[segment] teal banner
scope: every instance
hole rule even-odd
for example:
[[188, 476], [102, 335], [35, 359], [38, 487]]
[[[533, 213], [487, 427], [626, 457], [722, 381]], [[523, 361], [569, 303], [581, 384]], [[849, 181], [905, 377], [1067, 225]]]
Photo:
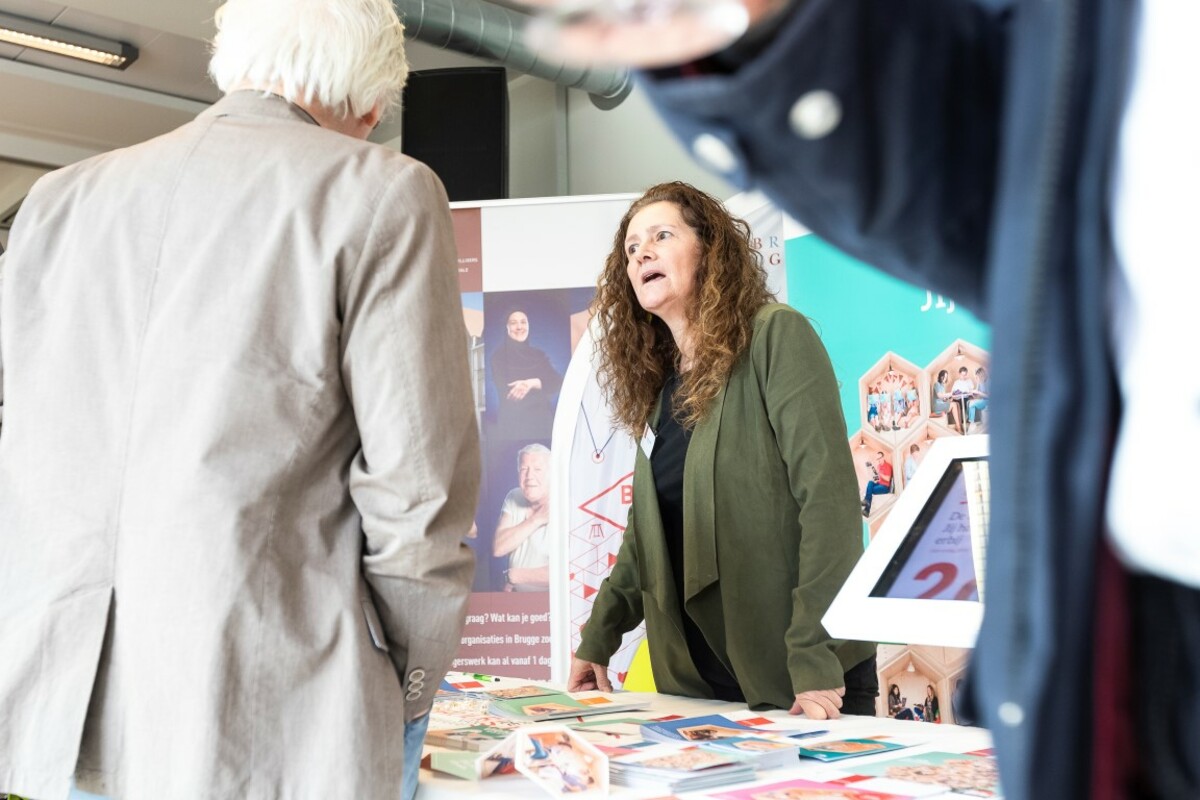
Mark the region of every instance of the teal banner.
[[[989, 401], [988, 353], [991, 338], [989, 327], [947, 297], [899, 281], [845, 255], [814, 236], [808, 235], [786, 241], [788, 301], [810, 318], [828, 350], [838, 381], [860, 493], [867, 542], [885, 525], [889, 510], [915, 474], [934, 439], [986, 433]], [[881, 689], [876, 713], [902, 719], [954, 723], [958, 714], [954, 697], [968, 665], [969, 650], [913, 645], [881, 642], [876, 659]]]

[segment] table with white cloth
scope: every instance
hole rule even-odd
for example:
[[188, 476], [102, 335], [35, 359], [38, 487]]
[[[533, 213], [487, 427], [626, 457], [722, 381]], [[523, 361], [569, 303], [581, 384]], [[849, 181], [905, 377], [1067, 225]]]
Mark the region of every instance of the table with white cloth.
[[[682, 798], [699, 797], [749, 786], [755, 783], [801, 778], [819, 781], [838, 773], [853, 772], [857, 766], [901, 759], [926, 752], [966, 753], [991, 748], [992, 740], [988, 730], [973, 727], [892, 719], [887, 717], [844, 716], [839, 719], [819, 722], [819, 727], [830, 729], [828, 735], [802, 740], [814, 742], [830, 739], [882, 736], [897, 737], [920, 743], [899, 750], [830, 763], [800, 758], [795, 766], [780, 770], [760, 771], [754, 781], [726, 785], [698, 792], [677, 794]], [[525, 800], [546, 795], [521, 774], [495, 776], [479, 781], [468, 781], [421, 769], [418, 800], [455, 800], [477, 796], [500, 799]], [[609, 715], [613, 717], [656, 717], [678, 715], [687, 717], [746, 711], [744, 704], [657, 694], [622, 693], [622, 698], [646, 698], [650, 703], [648, 709]], [[614, 786], [609, 791], [614, 798], [655, 798], [671, 794], [660, 789], [636, 789]], [[540, 683], [521, 679], [501, 678], [487, 685], [489, 689]], [[774, 710], [760, 714], [769, 719], [805, 719], [789, 716], [786, 711]], [[559, 721], [567, 725], [577, 720], [572, 719]], [[603, 720], [603, 715], [588, 719]]]

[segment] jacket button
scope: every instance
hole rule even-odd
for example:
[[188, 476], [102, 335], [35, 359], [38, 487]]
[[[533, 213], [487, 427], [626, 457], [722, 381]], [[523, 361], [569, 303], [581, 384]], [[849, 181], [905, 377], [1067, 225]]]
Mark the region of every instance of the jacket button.
[[998, 717], [1003, 724], [1010, 727], [1016, 727], [1021, 725], [1024, 720], [1024, 713], [1022, 708], [1018, 703], [1007, 701], [1000, 704], [997, 710]]
[[420, 668], [416, 668], [409, 673], [410, 681], [415, 681], [419, 682], [424, 678], [426, 674], [424, 670]]
[[789, 114], [789, 123], [795, 134], [801, 138], [812, 140], [823, 138], [832, 132], [840, 123], [842, 116], [842, 109], [840, 101], [832, 92], [825, 90], [814, 90], [804, 94], [794, 103]]
[[692, 148], [693, 154], [712, 169], [718, 172], [726, 174], [733, 172], [738, 166], [738, 159], [728, 145], [719, 138], [712, 134], [706, 133], [699, 136], [693, 141]]

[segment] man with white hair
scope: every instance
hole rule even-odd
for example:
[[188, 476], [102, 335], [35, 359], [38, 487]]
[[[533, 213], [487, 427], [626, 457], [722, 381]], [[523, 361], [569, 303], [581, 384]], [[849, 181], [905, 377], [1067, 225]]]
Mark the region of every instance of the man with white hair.
[[474, 515], [479, 471], [477, 438], [456, 285], [455, 248], [445, 192], [428, 167], [364, 139], [397, 98], [407, 74], [401, 27], [389, 0], [231, 0], [220, 9], [211, 73], [226, 96], [192, 122], [160, 138], [71, 166], [43, 178], [26, 200], [1, 265], [0, 350], [4, 423], [0, 435], [0, 790], [47, 800], [66, 797], [72, 784], [123, 800], [193, 798], [396, 798], [413, 794], [426, 714], [459, 642], [473, 559], [462, 542]]
[[532, 443], [520, 449], [517, 455], [519, 485], [508, 493], [503, 502], [493, 544], [493, 557], [509, 556], [509, 567], [504, 571], [505, 591], [529, 592], [549, 590], [549, 540], [547, 536], [549, 514], [551, 450], [539, 443]]

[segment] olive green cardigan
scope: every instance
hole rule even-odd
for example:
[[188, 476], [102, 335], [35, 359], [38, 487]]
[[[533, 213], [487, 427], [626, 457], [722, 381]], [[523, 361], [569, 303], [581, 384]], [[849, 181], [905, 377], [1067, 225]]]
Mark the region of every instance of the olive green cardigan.
[[[736, 363], [725, 388], [691, 436], [684, 469], [684, 595], [686, 609], [739, 684], [750, 707], [790, 708], [798, 692], [843, 686], [843, 672], [874, 654], [874, 644], [831, 640], [819, 621], [863, 551], [857, 487], [835, 377], [826, 351], [805, 317], [788, 306], [773, 304], [757, 313], [749, 351]], [[617, 562], [598, 592], [576, 656], [605, 665], [624, 634], [645, 618], [654, 680], [660, 692], [710, 698], [712, 691], [699, 675], [688, 653], [649, 460], [639, 451], [634, 475], [633, 504]]]

